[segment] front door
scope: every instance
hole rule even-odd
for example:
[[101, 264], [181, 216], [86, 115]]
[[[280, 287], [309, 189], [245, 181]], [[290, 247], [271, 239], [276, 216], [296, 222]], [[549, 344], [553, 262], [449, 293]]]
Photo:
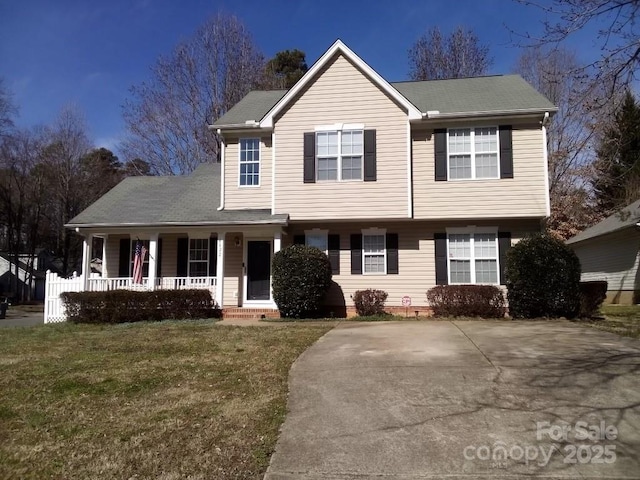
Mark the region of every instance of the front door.
[[270, 300], [271, 250], [271, 242], [262, 240], [249, 240], [247, 243], [247, 268], [246, 272], [247, 278], [247, 301]]

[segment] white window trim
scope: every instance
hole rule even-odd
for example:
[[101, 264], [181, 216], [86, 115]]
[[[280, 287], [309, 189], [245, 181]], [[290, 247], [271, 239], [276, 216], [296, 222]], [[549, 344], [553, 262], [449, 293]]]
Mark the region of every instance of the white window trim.
[[323, 236], [325, 239], [325, 244], [327, 245], [327, 249], [323, 252], [328, 255], [328, 230], [324, 229], [325, 230], [321, 229], [316, 228], [309, 230], [305, 230], [305, 245], [307, 245], [308, 247], [307, 240], [308, 236]]
[[[476, 126], [472, 127], [466, 126], [447, 128], [446, 144], [447, 148], [447, 181], [457, 182], [458, 181], [483, 180], [495, 180], [501, 178], [500, 165], [500, 135], [499, 126], [495, 125], [487, 125], [483, 126]], [[475, 140], [475, 128], [496, 128], [497, 152], [496, 151], [497, 164], [497, 177], [476, 177], [476, 163]], [[458, 178], [454, 179], [450, 178], [450, 150], [449, 135], [451, 130], [463, 130], [466, 129], [470, 129], [471, 137], [470, 143], [471, 149], [470, 153], [471, 157], [471, 172], [472, 176], [469, 178]]]
[[[483, 227], [469, 226], [467, 227], [454, 227], [446, 229], [447, 237], [447, 279], [449, 285], [500, 285], [500, 255], [498, 233], [498, 227]], [[475, 234], [495, 234], [496, 261], [497, 283], [476, 283], [475, 260], [476, 261], [474, 240]], [[450, 249], [449, 236], [452, 234], [470, 234], [470, 272], [471, 274], [470, 283], [455, 283], [451, 281], [450, 254]], [[477, 259], [487, 259], [485, 256]]]
[[[209, 277], [210, 255], [210, 242], [213, 240], [209, 237], [205, 237], [191, 236], [190, 235], [188, 245], [187, 268], [187, 278], [192, 278], [191, 271], [191, 263], [206, 263], [202, 260], [192, 260], [190, 254], [192, 249], [191, 244], [191, 240], [206, 240], [207, 244], [205, 249], [207, 256], [206, 264], [207, 268], [205, 277]], [[192, 277], [195, 278], [203, 278], [201, 277]]]
[[[361, 229], [362, 239], [362, 275], [387, 275], [387, 256], [386, 233], [386, 229], [376, 228], [371, 228], [367, 229]], [[364, 236], [375, 236], [383, 236], [384, 240], [384, 256], [383, 258], [384, 272], [365, 272], [365, 255]]]
[[[260, 138], [256, 137], [242, 137], [238, 139], [238, 188], [257, 188], [261, 186], [262, 174], [262, 142]], [[256, 140], [258, 143], [258, 161], [244, 162], [246, 164], [257, 163], [259, 171], [258, 176], [258, 185], [241, 185], [241, 166], [243, 162], [241, 161], [242, 145], [242, 140]]]
[[[363, 124], [336, 123], [331, 125], [324, 125], [316, 126], [314, 130], [317, 133], [338, 132], [338, 143], [339, 153], [336, 155], [337, 159], [337, 180], [318, 180], [318, 165], [317, 140], [317, 135], [315, 135], [315, 143], [316, 147], [315, 156], [315, 174], [316, 182], [322, 183], [327, 182], [364, 182], [364, 135], [365, 125]], [[362, 131], [363, 141], [361, 159], [361, 179], [342, 179], [342, 131]], [[346, 155], [350, 157], [354, 155]]]

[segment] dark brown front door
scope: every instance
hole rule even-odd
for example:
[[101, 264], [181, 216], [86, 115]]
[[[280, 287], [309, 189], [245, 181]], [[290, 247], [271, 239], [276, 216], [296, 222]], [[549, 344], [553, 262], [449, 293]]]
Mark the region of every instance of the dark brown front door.
[[265, 241], [249, 240], [247, 243], [247, 301], [258, 300], [270, 300], [270, 278], [271, 256], [271, 241]]

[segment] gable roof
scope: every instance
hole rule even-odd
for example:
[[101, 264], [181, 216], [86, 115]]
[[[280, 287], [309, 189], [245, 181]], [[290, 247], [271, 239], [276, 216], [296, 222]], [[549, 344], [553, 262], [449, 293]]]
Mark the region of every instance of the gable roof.
[[251, 91], [224, 115], [214, 122], [210, 127], [219, 128], [271, 128], [275, 117], [317, 74], [337, 53], [342, 54], [359, 68], [375, 83], [392, 98], [407, 109], [410, 121], [425, 118], [439, 118], [507, 114], [556, 112], [557, 108], [519, 75], [497, 75], [467, 78], [439, 80], [395, 82], [389, 83], [338, 39], [293, 87], [287, 90]]
[[274, 223], [287, 224], [288, 215], [271, 215], [270, 209], [236, 210], [217, 210], [220, 197], [220, 166], [216, 164], [202, 164], [189, 176], [151, 176], [129, 177], [125, 179], [65, 225], [70, 228], [79, 227], [114, 227], [121, 226], [190, 225], [246, 224]]
[[573, 244], [598, 237], [630, 227], [634, 226], [640, 222], [640, 199], [621, 210], [606, 218], [600, 222], [566, 241], [567, 244]]

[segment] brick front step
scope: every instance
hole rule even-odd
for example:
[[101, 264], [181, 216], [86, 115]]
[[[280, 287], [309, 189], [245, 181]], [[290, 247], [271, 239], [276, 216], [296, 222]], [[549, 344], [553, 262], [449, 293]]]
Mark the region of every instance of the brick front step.
[[235, 307], [231, 308], [223, 308], [223, 319], [257, 319], [266, 318], [275, 319], [280, 318], [280, 314], [277, 309], [259, 308], [248, 308]]

